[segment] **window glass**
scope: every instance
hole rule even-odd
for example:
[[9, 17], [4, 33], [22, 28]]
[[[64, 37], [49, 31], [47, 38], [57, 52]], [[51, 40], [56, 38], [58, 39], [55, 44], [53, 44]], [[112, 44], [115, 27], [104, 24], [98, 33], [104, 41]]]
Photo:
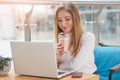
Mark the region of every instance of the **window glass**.
[[[100, 42], [106, 44], [120, 44], [119, 42], [120, 38], [120, 17], [120, 6], [112, 5], [107, 6], [101, 5], [85, 5], [77, 4], [78, 9], [81, 16], [82, 24], [83, 29], [89, 31], [96, 33], [94, 34], [98, 33], [98, 35], [96, 35], [96, 39]], [[33, 5], [17, 5], [19, 4], [13, 5], [8, 5], [2, 4], [4, 5], [0, 5], [0, 40], [25, 40], [25, 32], [24, 34], [25, 28], [27, 26], [25, 22], [25, 15], [31, 10], [32, 6]], [[31, 30], [31, 40], [49, 40], [53, 39], [54, 34], [53, 32], [53, 28], [54, 24], [53, 22], [56, 5], [54, 4], [49, 4], [45, 5], [34, 5], [32, 13], [29, 20], [29, 26]], [[97, 28], [99, 29], [96, 29]]]
[[101, 12], [98, 17], [98, 20], [99, 24], [98, 24], [100, 32], [99, 35], [100, 33], [100, 42], [106, 44], [111, 45], [109, 44], [120, 45], [120, 6], [106, 6], [104, 7], [103, 7]]

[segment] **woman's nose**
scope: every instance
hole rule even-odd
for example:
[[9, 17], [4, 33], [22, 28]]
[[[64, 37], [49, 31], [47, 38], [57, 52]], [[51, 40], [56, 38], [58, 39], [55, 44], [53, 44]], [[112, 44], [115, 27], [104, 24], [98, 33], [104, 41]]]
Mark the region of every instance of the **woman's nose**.
[[66, 21], [63, 21], [62, 24], [63, 28], [64, 27], [67, 25]]

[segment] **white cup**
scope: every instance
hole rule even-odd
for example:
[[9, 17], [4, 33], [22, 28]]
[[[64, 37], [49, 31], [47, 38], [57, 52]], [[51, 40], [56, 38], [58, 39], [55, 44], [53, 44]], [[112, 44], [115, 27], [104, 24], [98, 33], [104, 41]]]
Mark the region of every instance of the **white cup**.
[[67, 34], [61, 33], [58, 35], [59, 43], [63, 44], [61, 45], [64, 46], [64, 52], [67, 52], [69, 48], [69, 44], [70, 36]]

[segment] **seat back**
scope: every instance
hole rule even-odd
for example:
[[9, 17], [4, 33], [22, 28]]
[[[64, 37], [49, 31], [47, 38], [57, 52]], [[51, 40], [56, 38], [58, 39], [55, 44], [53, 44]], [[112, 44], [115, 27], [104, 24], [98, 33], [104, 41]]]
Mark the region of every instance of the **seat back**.
[[[94, 50], [95, 59], [95, 63], [97, 67], [98, 74], [100, 75], [100, 80], [108, 80], [109, 70], [109, 69], [119, 63], [120, 63], [120, 47], [114, 47], [100, 46], [96, 46]], [[113, 76], [113, 80], [120, 80], [120, 71], [118, 71], [114, 73]]]

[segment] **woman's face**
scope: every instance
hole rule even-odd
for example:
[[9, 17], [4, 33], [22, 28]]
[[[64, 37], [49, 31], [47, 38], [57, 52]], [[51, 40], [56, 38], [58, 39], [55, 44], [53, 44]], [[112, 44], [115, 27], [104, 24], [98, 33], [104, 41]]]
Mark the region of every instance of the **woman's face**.
[[58, 13], [57, 17], [58, 19], [58, 25], [62, 31], [63, 30], [66, 34], [67, 33], [71, 32], [72, 28], [73, 28], [73, 24], [72, 15], [68, 12], [65, 10], [60, 10]]

